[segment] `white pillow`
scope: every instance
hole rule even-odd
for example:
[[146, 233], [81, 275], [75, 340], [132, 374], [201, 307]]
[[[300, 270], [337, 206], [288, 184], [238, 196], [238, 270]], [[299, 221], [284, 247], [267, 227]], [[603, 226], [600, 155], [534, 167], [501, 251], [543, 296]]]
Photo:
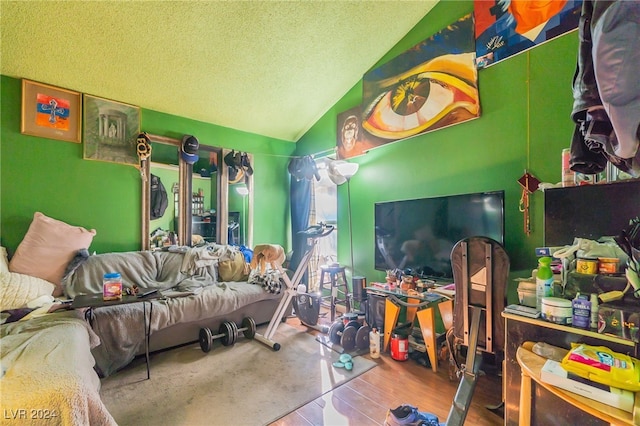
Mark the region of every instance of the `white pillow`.
[[8, 255], [5, 247], [0, 247], [0, 273], [5, 272], [9, 272], [9, 266]]
[[26, 307], [29, 302], [41, 296], [51, 296], [55, 288], [54, 284], [36, 277], [12, 272], [0, 272], [0, 310], [16, 309]]
[[70, 225], [64, 222], [48, 217], [42, 213], [36, 212], [27, 233], [18, 247], [9, 264], [9, 271], [37, 277], [50, 282], [56, 286], [53, 296], [60, 296], [64, 293], [60, 282], [68, 264], [80, 249], [88, 249], [96, 233], [96, 230], [88, 230], [82, 227]]

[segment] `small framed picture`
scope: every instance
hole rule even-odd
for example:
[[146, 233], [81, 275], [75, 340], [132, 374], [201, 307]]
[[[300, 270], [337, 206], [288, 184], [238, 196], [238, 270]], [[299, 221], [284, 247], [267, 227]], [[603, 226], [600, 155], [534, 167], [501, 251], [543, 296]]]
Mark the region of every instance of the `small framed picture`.
[[81, 124], [82, 102], [80, 93], [29, 80], [22, 79], [21, 132], [23, 134], [77, 143], [81, 143]]
[[84, 94], [83, 99], [84, 118], [83, 125], [83, 158], [138, 166], [139, 162], [136, 147], [137, 136], [140, 132], [140, 109], [136, 106]]

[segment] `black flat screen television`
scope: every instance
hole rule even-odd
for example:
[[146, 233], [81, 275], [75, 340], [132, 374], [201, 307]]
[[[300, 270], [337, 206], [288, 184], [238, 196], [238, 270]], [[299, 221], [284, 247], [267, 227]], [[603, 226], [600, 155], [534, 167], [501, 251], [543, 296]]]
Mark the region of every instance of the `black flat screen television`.
[[640, 180], [622, 180], [612, 183], [548, 189], [544, 191], [544, 237], [545, 245], [552, 247], [572, 245], [575, 237], [597, 240], [602, 237], [615, 236], [628, 227], [630, 220], [640, 216]]
[[453, 246], [462, 239], [477, 236], [489, 237], [504, 245], [504, 191], [476, 193], [377, 203], [375, 205], [375, 266], [376, 270], [411, 269], [412, 273], [428, 278], [453, 278], [450, 257]]

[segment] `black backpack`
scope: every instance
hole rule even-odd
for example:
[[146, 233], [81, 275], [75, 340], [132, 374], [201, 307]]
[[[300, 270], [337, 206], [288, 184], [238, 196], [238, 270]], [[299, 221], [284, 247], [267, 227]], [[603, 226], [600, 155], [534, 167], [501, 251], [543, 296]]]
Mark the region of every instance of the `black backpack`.
[[151, 174], [150, 197], [150, 219], [157, 219], [162, 217], [168, 205], [168, 199], [166, 191], [164, 186], [158, 176]]

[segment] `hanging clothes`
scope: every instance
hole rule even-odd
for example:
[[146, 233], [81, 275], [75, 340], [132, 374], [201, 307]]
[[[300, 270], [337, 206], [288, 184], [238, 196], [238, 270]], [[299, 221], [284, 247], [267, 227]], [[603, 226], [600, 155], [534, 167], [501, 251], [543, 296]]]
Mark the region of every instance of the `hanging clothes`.
[[162, 217], [168, 205], [168, 199], [166, 191], [164, 186], [158, 176], [151, 174], [150, 197], [150, 219], [152, 220], [157, 219]]
[[579, 25], [579, 43], [578, 58], [573, 83], [574, 102], [571, 116], [576, 125], [571, 145], [570, 170], [591, 175], [603, 171], [608, 161], [621, 170], [635, 177], [640, 177], [640, 86], [637, 72], [640, 67], [640, 2], [584, 0]]

